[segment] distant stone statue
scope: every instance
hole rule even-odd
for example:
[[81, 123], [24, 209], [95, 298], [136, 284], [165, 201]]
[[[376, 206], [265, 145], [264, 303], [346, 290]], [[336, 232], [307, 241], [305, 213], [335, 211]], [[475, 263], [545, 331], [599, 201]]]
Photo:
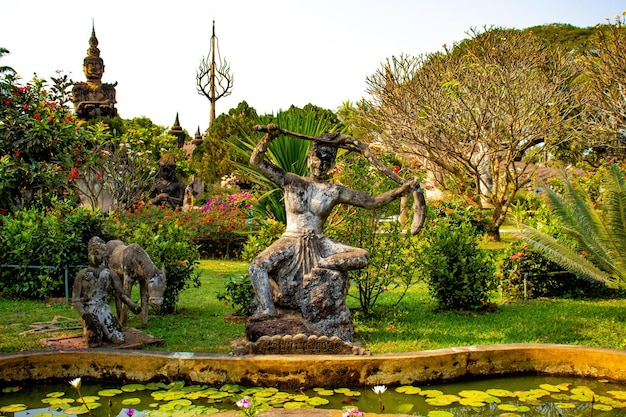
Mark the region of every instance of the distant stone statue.
[[182, 206], [184, 197], [185, 187], [178, 179], [176, 175], [176, 163], [174, 159], [171, 155], [165, 155], [159, 163], [160, 168], [159, 179], [152, 193], [149, 202], [150, 204], [161, 205], [171, 208]]
[[[256, 146], [251, 156], [250, 163], [283, 189], [286, 212], [286, 230], [282, 236], [254, 259], [249, 266], [249, 273], [255, 292], [256, 311], [249, 320], [249, 326], [281, 315], [276, 306], [301, 311], [306, 326], [316, 333], [330, 337], [336, 336], [345, 341], [351, 341], [353, 330], [349, 311], [345, 303], [349, 284], [345, 271], [364, 268], [368, 263], [369, 255], [364, 249], [352, 247], [332, 240], [323, 234], [323, 227], [333, 208], [340, 203], [371, 209], [379, 208], [404, 195], [419, 189], [415, 181], [406, 181], [394, 177], [402, 186], [376, 196], [327, 182], [328, 172], [334, 165], [337, 149], [341, 147], [354, 147], [357, 142], [353, 137], [337, 134], [325, 134], [313, 139], [279, 129], [278, 125], [256, 126], [256, 130], [267, 132]], [[266, 160], [265, 156], [271, 142], [281, 134], [313, 140], [308, 161], [310, 176], [305, 178], [286, 171]], [[358, 141], [358, 150], [365, 153], [368, 158], [373, 158], [368, 148]], [[424, 218], [418, 221], [420, 228]], [[425, 213], [422, 208], [420, 216]]]
[[115, 87], [117, 84], [102, 83], [102, 78], [104, 71], [104, 67], [103, 60], [100, 56], [100, 51], [97, 47], [98, 43], [95, 33], [95, 29], [92, 27], [92, 33], [89, 43], [90, 47], [87, 51], [87, 56], [84, 60], [83, 68], [87, 81], [75, 83], [72, 92], [72, 99], [76, 116], [83, 120], [87, 120], [102, 116], [107, 116], [112, 117], [117, 115], [116, 102], [116, 94]]
[[[148, 313], [149, 305], [156, 306], [162, 306], [164, 299], [164, 294], [166, 287], [166, 276], [165, 267], [157, 268], [145, 250], [137, 244], [126, 245], [120, 240], [111, 240], [106, 243], [106, 250], [107, 266], [123, 278], [123, 288], [125, 293], [130, 294], [135, 283], [139, 283], [141, 306], [140, 310], [142, 325], [146, 326], [148, 322]], [[116, 307], [121, 325], [125, 325], [128, 315], [126, 304], [120, 297], [116, 297]]]
[[96, 347], [108, 342], [116, 344], [121, 344], [125, 342], [125, 337], [121, 325], [109, 306], [108, 294], [111, 288], [121, 300], [127, 306], [136, 314], [141, 313], [141, 308], [132, 301], [124, 291], [121, 279], [116, 273], [104, 266], [107, 250], [105, 242], [98, 237], [92, 237], [88, 244], [88, 251], [89, 267], [81, 270], [75, 278], [73, 286], [73, 305], [83, 320], [84, 339], [89, 347]]

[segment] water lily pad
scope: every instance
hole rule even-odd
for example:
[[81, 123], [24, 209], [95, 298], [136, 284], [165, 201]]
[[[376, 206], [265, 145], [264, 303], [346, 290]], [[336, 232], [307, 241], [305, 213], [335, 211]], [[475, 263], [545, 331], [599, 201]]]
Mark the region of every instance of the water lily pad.
[[76, 401], [74, 399], [70, 398], [63, 397], [61, 398], [48, 398], [42, 399], [42, 402], [47, 403], [51, 406], [53, 406], [61, 404], [68, 404], [73, 403]]
[[33, 417], [53, 417], [53, 414], [49, 412], [43, 412], [41, 413], [37, 413], [32, 416]]
[[[304, 394], [296, 394], [298, 395], [294, 395], [291, 399], [292, 401], [301, 402], [307, 401], [310, 397], [308, 395]], [[320, 394], [320, 391], [318, 391], [318, 394], [322, 395], [324, 394]], [[332, 395], [331, 393], [330, 395]]]
[[346, 396], [351, 397], [356, 397], [361, 396], [361, 392], [357, 391], [349, 391], [343, 394]]
[[435, 397], [442, 395], [443, 395], [443, 392], [439, 390], [435, 390], [431, 389], [432, 390], [421, 390], [420, 395], [425, 396], [430, 398]]
[[568, 403], [558, 402], [559, 403], [554, 403], [555, 407], [563, 409], [571, 409], [576, 408], [576, 405], [572, 403]]
[[79, 406], [66, 408], [64, 412], [68, 414], [77, 414], [75, 415], [85, 414], [89, 413], [89, 410], [84, 404]]
[[153, 391], [154, 391], [166, 388], [166, 384], [165, 384], [162, 382], [151, 382], [146, 384], [145, 385], [146, 389]]
[[99, 400], [101, 398], [98, 396], [84, 396], [81, 398], [77, 399], [77, 402], [88, 403], [93, 403]]
[[515, 394], [511, 391], [504, 389], [489, 389], [485, 391], [485, 392], [491, 396], [500, 397], [515, 397]]
[[608, 391], [607, 394], [608, 394], [619, 400], [626, 400], [626, 391], [612, 390], [610, 391]]
[[330, 401], [328, 399], [319, 397], [312, 397], [307, 400], [306, 399], [306, 403], [315, 407], [317, 406], [329, 404]]
[[288, 409], [296, 409], [305, 408], [305, 403], [303, 402], [298, 402], [290, 401], [292, 402], [287, 402], [283, 404], [283, 408]]
[[551, 384], [550, 384], [544, 383], [546, 384], [542, 384], [539, 386], [540, 388], [550, 392], [560, 392], [561, 390], [558, 386]]
[[119, 389], [105, 389], [100, 391], [99, 390], [98, 395], [101, 396], [108, 397], [112, 397], [123, 393], [123, 391]]
[[224, 384], [220, 389], [220, 391], [222, 391], [234, 393], [242, 391], [243, 389], [244, 388], [237, 384]]
[[349, 392], [352, 390], [348, 388], [336, 388], [333, 390], [337, 393], [344, 393]]
[[571, 400], [570, 395], [561, 393], [554, 393], [556, 394], [551, 394], [550, 397], [556, 400], [561, 401], [567, 401]]
[[455, 395], [442, 395], [436, 397], [428, 398], [424, 401], [429, 404], [435, 406], [447, 406], [460, 400], [460, 397]]
[[5, 393], [10, 393], [19, 392], [22, 388], [18, 386], [13, 386], [15, 387], [6, 387], [2, 389], [2, 392]]
[[331, 396], [335, 394], [334, 390], [324, 389], [322, 390], [317, 391], [317, 394], [323, 396]]
[[613, 407], [609, 405], [603, 404], [594, 404], [593, 407], [594, 410], [603, 411], [609, 411], [613, 410]]
[[141, 391], [146, 389], [146, 386], [142, 384], [135, 383], [133, 384], [128, 384], [121, 387], [121, 390], [125, 392], [130, 392]]
[[122, 399], [122, 404], [125, 405], [137, 405], [141, 403], [141, 400], [142, 399], [134, 397], [136, 398], [127, 398], [123, 400]]
[[55, 391], [56, 392], [51, 392], [46, 394], [46, 397], [52, 398], [56, 398], [63, 397], [65, 394], [65, 392]]
[[478, 399], [472, 398], [462, 398], [459, 400], [459, 404], [472, 407], [482, 407], [486, 405], [486, 403]]
[[513, 404], [500, 404], [496, 407], [500, 410], [507, 411], [518, 411], [518, 406]]
[[428, 413], [428, 417], [454, 417], [454, 414], [450, 412], [441, 410], [433, 410], [435, 411], [431, 411]]
[[208, 398], [213, 399], [220, 399], [224, 398], [229, 397], [229, 393], [225, 392], [217, 392], [209, 395]]
[[29, 408], [24, 404], [11, 404], [1, 407], [0, 408], [0, 412], [14, 412], [12, 413], [23, 411]]
[[411, 412], [414, 406], [414, 404], [406, 403], [405, 403], [398, 405], [396, 408], [396, 412], [402, 414], [407, 414]]
[[418, 394], [422, 391], [421, 388], [413, 386], [407, 385], [405, 386], [401, 386], [396, 388], [395, 391], [399, 393], [403, 393], [409, 395], [413, 395]]

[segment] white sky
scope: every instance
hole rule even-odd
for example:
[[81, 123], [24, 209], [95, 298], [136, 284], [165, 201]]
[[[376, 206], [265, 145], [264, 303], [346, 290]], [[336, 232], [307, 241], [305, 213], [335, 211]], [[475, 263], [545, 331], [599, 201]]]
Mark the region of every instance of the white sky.
[[520, 28], [550, 23], [568, 23], [582, 28], [606, 22], [626, 9], [626, 0], [310, 0], [203, 0], [199, 1], [111, 0], [0, 0], [0, 45], [10, 51], [0, 62], [14, 68], [25, 82], [33, 78], [33, 73], [48, 80], [58, 69], [69, 73], [74, 81], [85, 81], [82, 65], [87, 50], [93, 19], [105, 70], [103, 82], [117, 82], [118, 113], [124, 118], [147, 116], [156, 124], [171, 127], [178, 111], [181, 125], [193, 136], [198, 126], [202, 133], [208, 127], [209, 101], [196, 93], [195, 76], [201, 58], [209, 53], [212, 21], [215, 20], [221, 56], [229, 62], [234, 76], [232, 95], [217, 101], [217, 114], [225, 113], [244, 100], [260, 114], [275, 113], [292, 105], [300, 107], [310, 103], [336, 111], [345, 100], [356, 101], [365, 96], [366, 77], [374, 73], [387, 58], [404, 53], [414, 55], [440, 50], [443, 45], [462, 40], [470, 28], [494, 25], [510, 28]]

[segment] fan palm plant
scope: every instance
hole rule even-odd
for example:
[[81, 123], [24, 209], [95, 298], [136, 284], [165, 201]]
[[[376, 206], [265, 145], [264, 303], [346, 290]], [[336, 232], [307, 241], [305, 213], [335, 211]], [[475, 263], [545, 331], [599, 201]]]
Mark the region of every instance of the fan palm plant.
[[608, 167], [602, 191], [602, 204], [595, 206], [589, 195], [579, 187], [575, 187], [567, 175], [563, 173], [564, 183], [564, 191], [560, 194], [547, 187], [543, 188], [553, 213], [562, 224], [562, 232], [571, 239], [571, 242], [548, 235], [528, 226], [523, 226], [520, 237], [536, 250], [552, 261], [569, 271], [590, 280], [603, 282], [612, 287], [622, 287], [626, 279], [626, 182], [619, 166], [613, 164]]
[[[243, 138], [237, 138], [231, 141], [231, 145], [244, 162], [236, 164], [237, 172], [242, 176], [260, 192], [258, 202], [254, 208], [255, 216], [259, 218], [272, 218], [284, 224], [286, 221], [282, 190], [248, 163], [251, 154], [258, 141], [258, 137], [245, 135]], [[310, 136], [317, 136], [323, 133], [335, 131], [339, 129], [339, 123], [332, 112], [322, 111], [313, 106], [305, 106], [304, 110], [293, 108], [279, 113], [275, 116], [267, 115], [259, 117], [255, 123], [265, 125], [274, 122], [284, 129]], [[307, 176], [309, 172], [307, 161], [310, 145], [309, 141], [281, 136], [271, 143], [266, 156], [271, 162], [287, 171], [302, 176]]]

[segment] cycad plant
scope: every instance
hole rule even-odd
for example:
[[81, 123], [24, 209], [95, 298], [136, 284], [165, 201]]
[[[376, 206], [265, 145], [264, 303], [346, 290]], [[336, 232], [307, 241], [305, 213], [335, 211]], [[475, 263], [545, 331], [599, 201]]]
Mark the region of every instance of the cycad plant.
[[523, 226], [521, 236], [530, 246], [565, 269], [587, 279], [603, 282], [612, 287], [622, 287], [626, 279], [626, 184], [622, 170], [616, 164], [608, 165], [601, 192], [601, 202], [596, 204], [582, 188], [575, 186], [567, 175], [563, 174], [563, 190], [561, 194], [548, 187], [543, 187], [549, 207], [562, 225], [562, 233], [570, 239], [559, 239], [528, 226]]

